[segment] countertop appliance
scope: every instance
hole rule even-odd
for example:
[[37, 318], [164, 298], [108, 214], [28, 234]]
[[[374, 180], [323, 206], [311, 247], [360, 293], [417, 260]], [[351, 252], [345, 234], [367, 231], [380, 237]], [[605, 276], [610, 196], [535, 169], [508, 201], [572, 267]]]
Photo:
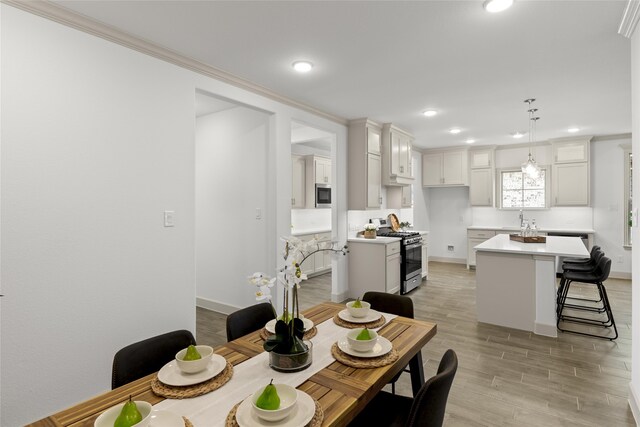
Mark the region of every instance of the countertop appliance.
[[331, 208], [331, 201], [332, 203], [331, 194], [331, 186], [328, 184], [319, 184], [315, 183], [315, 208]]
[[406, 294], [419, 286], [422, 280], [422, 236], [417, 232], [392, 231], [390, 220], [386, 219], [372, 219], [371, 222], [377, 225], [379, 224], [379, 229], [377, 235], [383, 237], [392, 237], [401, 238], [401, 281], [400, 294]]

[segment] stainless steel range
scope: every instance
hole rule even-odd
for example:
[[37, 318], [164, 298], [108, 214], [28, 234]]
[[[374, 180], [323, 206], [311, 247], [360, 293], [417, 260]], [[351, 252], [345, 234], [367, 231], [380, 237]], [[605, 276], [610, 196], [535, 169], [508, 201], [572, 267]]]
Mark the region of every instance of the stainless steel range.
[[380, 219], [380, 227], [376, 235], [383, 237], [394, 237], [401, 238], [401, 286], [400, 293], [405, 294], [418, 287], [422, 280], [422, 236], [417, 232], [409, 232], [393, 231], [387, 219]]

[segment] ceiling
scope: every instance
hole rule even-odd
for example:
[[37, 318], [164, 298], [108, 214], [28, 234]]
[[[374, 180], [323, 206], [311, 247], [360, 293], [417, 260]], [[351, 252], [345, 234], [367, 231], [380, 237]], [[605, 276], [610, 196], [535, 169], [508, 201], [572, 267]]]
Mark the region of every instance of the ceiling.
[[[348, 119], [367, 117], [382, 123], [391, 122], [415, 135], [417, 147], [428, 148], [462, 145], [471, 137], [477, 145], [516, 143], [509, 133], [528, 130], [528, 117], [523, 99], [534, 97], [540, 118], [535, 140], [571, 136], [566, 128], [579, 127], [578, 135], [607, 135], [631, 132], [630, 41], [616, 33], [627, 1], [567, 1], [517, 0], [511, 8], [497, 15], [485, 12], [480, 1], [168, 1], [93, 1], [55, 1], [60, 5], [263, 86], [295, 100]], [[299, 59], [311, 60], [315, 66], [309, 74], [296, 74], [290, 64]], [[440, 112], [429, 119], [420, 114], [430, 107]], [[447, 131], [454, 126], [463, 130], [454, 136]]]

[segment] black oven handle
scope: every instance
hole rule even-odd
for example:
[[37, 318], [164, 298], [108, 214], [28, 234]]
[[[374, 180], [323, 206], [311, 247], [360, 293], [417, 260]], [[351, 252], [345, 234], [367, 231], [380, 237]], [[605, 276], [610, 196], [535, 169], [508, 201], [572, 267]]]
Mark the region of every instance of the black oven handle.
[[422, 242], [418, 242], [418, 243], [411, 244], [406, 246], [406, 249], [412, 249], [423, 246], [422, 245]]

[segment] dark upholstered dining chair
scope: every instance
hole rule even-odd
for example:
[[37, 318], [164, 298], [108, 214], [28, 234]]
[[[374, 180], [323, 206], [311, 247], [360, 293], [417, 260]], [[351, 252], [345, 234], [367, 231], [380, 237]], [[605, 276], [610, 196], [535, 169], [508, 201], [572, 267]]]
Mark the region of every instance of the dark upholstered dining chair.
[[127, 346], [118, 351], [115, 355], [113, 360], [112, 375], [112, 389], [116, 388], [136, 380], [159, 370], [167, 363], [174, 359], [177, 352], [191, 345], [196, 345], [195, 340], [191, 332], [186, 330], [178, 330], [149, 338], [144, 340]]
[[457, 354], [450, 349], [445, 352], [440, 362], [436, 375], [426, 381], [414, 398], [396, 395], [380, 391], [349, 425], [351, 427], [369, 427], [374, 426], [397, 427], [441, 427], [443, 423], [448, 396], [458, 365]]
[[[372, 308], [376, 310], [409, 318], [414, 318], [414, 311], [413, 302], [409, 297], [382, 292], [372, 291], [368, 291], [363, 296], [363, 301], [369, 302]], [[403, 372], [410, 372], [410, 370], [405, 368], [390, 380], [390, 383], [392, 387], [392, 393], [395, 394], [395, 384]], [[415, 359], [418, 360], [419, 369], [422, 369], [421, 360], [421, 355], [419, 352]], [[418, 388], [422, 385], [420, 384], [417, 388]]]
[[259, 303], [237, 311], [227, 316], [226, 325], [227, 340], [232, 341], [243, 336], [260, 329], [269, 321], [275, 318], [272, 306], [268, 303]]

